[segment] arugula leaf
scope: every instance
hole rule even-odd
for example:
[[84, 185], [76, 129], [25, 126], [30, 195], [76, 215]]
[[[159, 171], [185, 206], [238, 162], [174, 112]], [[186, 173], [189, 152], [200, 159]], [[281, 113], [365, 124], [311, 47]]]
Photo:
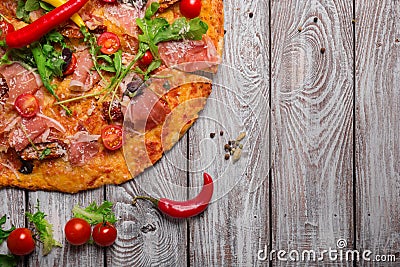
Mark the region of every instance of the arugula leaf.
[[40, 211], [39, 203], [39, 199], [37, 202], [37, 207], [36, 205], [37, 212], [33, 214], [26, 211], [26, 215], [29, 221], [33, 223], [35, 227], [39, 234], [40, 240], [43, 244], [43, 255], [46, 255], [50, 253], [53, 247], [62, 247], [61, 243], [60, 243], [54, 239], [53, 234], [53, 226], [44, 218], [47, 216], [44, 212]]
[[40, 7], [39, 0], [27, 0], [25, 3], [25, 10], [29, 12], [32, 11], [38, 10]]
[[157, 44], [161, 42], [170, 41], [177, 41], [185, 39], [201, 40], [203, 35], [208, 31], [208, 25], [199, 18], [195, 18], [188, 21], [186, 18], [178, 18], [170, 25], [166, 19], [157, 17], [152, 19], [152, 17], [157, 11], [160, 5], [154, 1], [146, 11], [144, 18], [139, 18], [136, 20], [137, 24], [143, 33], [137, 37], [140, 42], [139, 47], [139, 51], [144, 53], [149, 48], [156, 60], [159, 59], [158, 49]]
[[9, 230], [3, 230], [3, 226], [6, 222], [6, 215], [4, 215], [4, 216], [0, 218], [0, 244], [1, 244], [6, 240], [9, 235], [15, 228], [13, 225]]
[[22, 19], [24, 22], [29, 23], [30, 23], [30, 20], [29, 13], [25, 8], [25, 4], [24, 0], [18, 0], [17, 4], [16, 15], [18, 19]]
[[13, 267], [17, 266], [18, 262], [18, 258], [16, 256], [12, 255], [10, 255], [0, 254], [0, 267]]
[[39, 4], [41, 8], [47, 12], [48, 12], [52, 11], [55, 7], [45, 2], [41, 1], [40, 0]]
[[104, 222], [108, 222], [114, 224], [117, 220], [114, 213], [113, 213], [111, 209], [113, 205], [113, 203], [108, 201], [104, 201], [100, 206], [97, 206], [96, 202], [92, 202], [88, 207], [84, 208], [83, 208], [78, 205], [75, 206], [72, 210], [74, 217], [79, 218], [81, 218], [89, 222], [89, 224], [93, 225]]

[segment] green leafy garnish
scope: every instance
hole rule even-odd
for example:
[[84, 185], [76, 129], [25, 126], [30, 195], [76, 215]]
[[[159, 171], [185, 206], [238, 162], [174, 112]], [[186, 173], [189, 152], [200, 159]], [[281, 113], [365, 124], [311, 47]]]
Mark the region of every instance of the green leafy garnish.
[[17, 18], [22, 20], [27, 23], [30, 23], [30, 19], [29, 14], [30, 12], [26, 10], [25, 5], [25, 1], [23, 0], [18, 0], [17, 4], [16, 15]]
[[39, 202], [38, 200], [36, 208], [37, 212], [33, 214], [26, 211], [26, 215], [29, 221], [33, 223], [39, 235], [40, 240], [43, 244], [43, 255], [46, 255], [50, 253], [53, 247], [62, 247], [61, 243], [60, 243], [54, 239], [53, 234], [53, 226], [44, 218], [47, 216], [44, 212], [40, 211]]
[[142, 44], [143, 45], [139, 45], [139, 54], [146, 52], [149, 48], [155, 59], [159, 59], [159, 56], [157, 44], [161, 42], [170, 41], [177, 41], [185, 39], [197, 40], [201, 40], [203, 35], [207, 32], [208, 28], [207, 24], [198, 18], [195, 18], [189, 21], [185, 18], [179, 18], [170, 25], [166, 19], [158, 17], [152, 18], [159, 8], [160, 4], [154, 1], [146, 11], [144, 18], [139, 18], [136, 20], [137, 24], [143, 33], [137, 37]]
[[39, 0], [26, 0], [24, 7], [27, 12], [28, 10], [28, 12], [37, 10], [41, 7], [40, 6]]
[[1, 244], [6, 240], [9, 235], [15, 228], [13, 225], [9, 230], [5, 230], [4, 231], [3, 226], [6, 222], [6, 215], [4, 215], [4, 216], [0, 218], [0, 244]]
[[73, 216], [77, 218], [80, 218], [85, 220], [90, 223], [89, 224], [93, 225], [104, 222], [108, 222], [114, 224], [117, 220], [114, 213], [113, 213], [111, 209], [113, 205], [113, 203], [108, 201], [104, 201], [100, 206], [97, 206], [96, 202], [92, 202], [88, 207], [84, 208], [77, 205], [72, 209]]
[[0, 254], [0, 267], [13, 267], [17, 266], [18, 262], [18, 258], [16, 256], [12, 255], [10, 255]]
[[45, 148], [41, 153], [39, 159], [41, 160], [45, 159], [45, 157], [51, 154], [51, 149], [49, 148]]

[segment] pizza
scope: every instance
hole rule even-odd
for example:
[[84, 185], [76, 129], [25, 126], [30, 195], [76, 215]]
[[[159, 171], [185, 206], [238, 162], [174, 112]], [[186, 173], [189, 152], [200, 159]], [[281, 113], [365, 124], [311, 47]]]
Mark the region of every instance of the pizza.
[[15, 187], [33, 190], [45, 190], [72, 193], [111, 184], [118, 185], [130, 180], [161, 159], [164, 153], [172, 148], [196, 120], [212, 90], [212, 81], [192, 73], [197, 70], [215, 71], [221, 60], [223, 45], [223, 0], [206, 0], [196, 1], [194, 6], [185, 0], [68, 0], [2, 0], [0, 7], [0, 187]]

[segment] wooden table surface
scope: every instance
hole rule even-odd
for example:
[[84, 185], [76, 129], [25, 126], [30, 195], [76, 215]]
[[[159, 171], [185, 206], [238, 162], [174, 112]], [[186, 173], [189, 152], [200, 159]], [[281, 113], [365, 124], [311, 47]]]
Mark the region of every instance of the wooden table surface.
[[[73, 195], [50, 192], [32, 192], [16, 189], [1, 189], [0, 214], [7, 214], [13, 224], [21, 227], [27, 224], [24, 211], [33, 211], [37, 200], [54, 226], [55, 238], [63, 243], [63, 248], [55, 249], [44, 258], [40, 248], [20, 262], [19, 266], [266, 266], [362, 266], [400, 266], [400, 0], [256, 0], [225, 0], [225, 48], [223, 64], [213, 79], [215, 84], [212, 94], [198, 121], [175, 147], [155, 166], [132, 181], [119, 186], [109, 186]], [[100, 202], [105, 199], [114, 202], [119, 236], [114, 246], [104, 249], [91, 245], [74, 247], [67, 244], [62, 230], [75, 204], [87, 205], [94, 200]], [[205, 213], [195, 218], [180, 220], [166, 218], [145, 201], [136, 206], [129, 204], [134, 196], [145, 194], [182, 200], [196, 195], [202, 182], [202, 171], [208, 171], [216, 180], [214, 199]], [[371, 261], [347, 262], [343, 259], [306, 262], [290, 262], [289, 251], [314, 250], [320, 252], [330, 248], [343, 251], [372, 251]], [[223, 144], [245, 131], [243, 157], [236, 163], [224, 160]], [[397, 259], [397, 264], [372, 262], [375, 255], [386, 256], [386, 261]], [[282, 250], [281, 255], [289, 261], [282, 261], [276, 252], [270, 262], [264, 255], [274, 250]], [[0, 253], [8, 252], [3, 243]], [[210, 139], [211, 131], [218, 134]]]

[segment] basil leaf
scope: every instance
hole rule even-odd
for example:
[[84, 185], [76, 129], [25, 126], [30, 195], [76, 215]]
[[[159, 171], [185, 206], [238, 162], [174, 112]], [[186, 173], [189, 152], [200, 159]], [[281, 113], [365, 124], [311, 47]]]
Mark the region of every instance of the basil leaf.
[[185, 38], [195, 40], [201, 40], [203, 35], [207, 33], [208, 29], [208, 27], [207, 23], [206, 23], [199, 18], [195, 18], [189, 21], [189, 31], [185, 34], [184, 35]]
[[16, 12], [16, 15], [18, 19], [22, 19], [24, 22], [29, 23], [30, 23], [30, 20], [29, 13], [25, 8], [25, 2], [22, 0], [18, 0]]
[[0, 244], [1, 244], [6, 240], [9, 235], [15, 228], [13, 225], [9, 230], [3, 230], [3, 225], [5, 224], [6, 220], [6, 215], [4, 215], [4, 216], [0, 218]]
[[27, 0], [25, 4], [25, 10], [29, 12], [31, 11], [35, 11], [39, 9], [40, 7], [39, 0]]

